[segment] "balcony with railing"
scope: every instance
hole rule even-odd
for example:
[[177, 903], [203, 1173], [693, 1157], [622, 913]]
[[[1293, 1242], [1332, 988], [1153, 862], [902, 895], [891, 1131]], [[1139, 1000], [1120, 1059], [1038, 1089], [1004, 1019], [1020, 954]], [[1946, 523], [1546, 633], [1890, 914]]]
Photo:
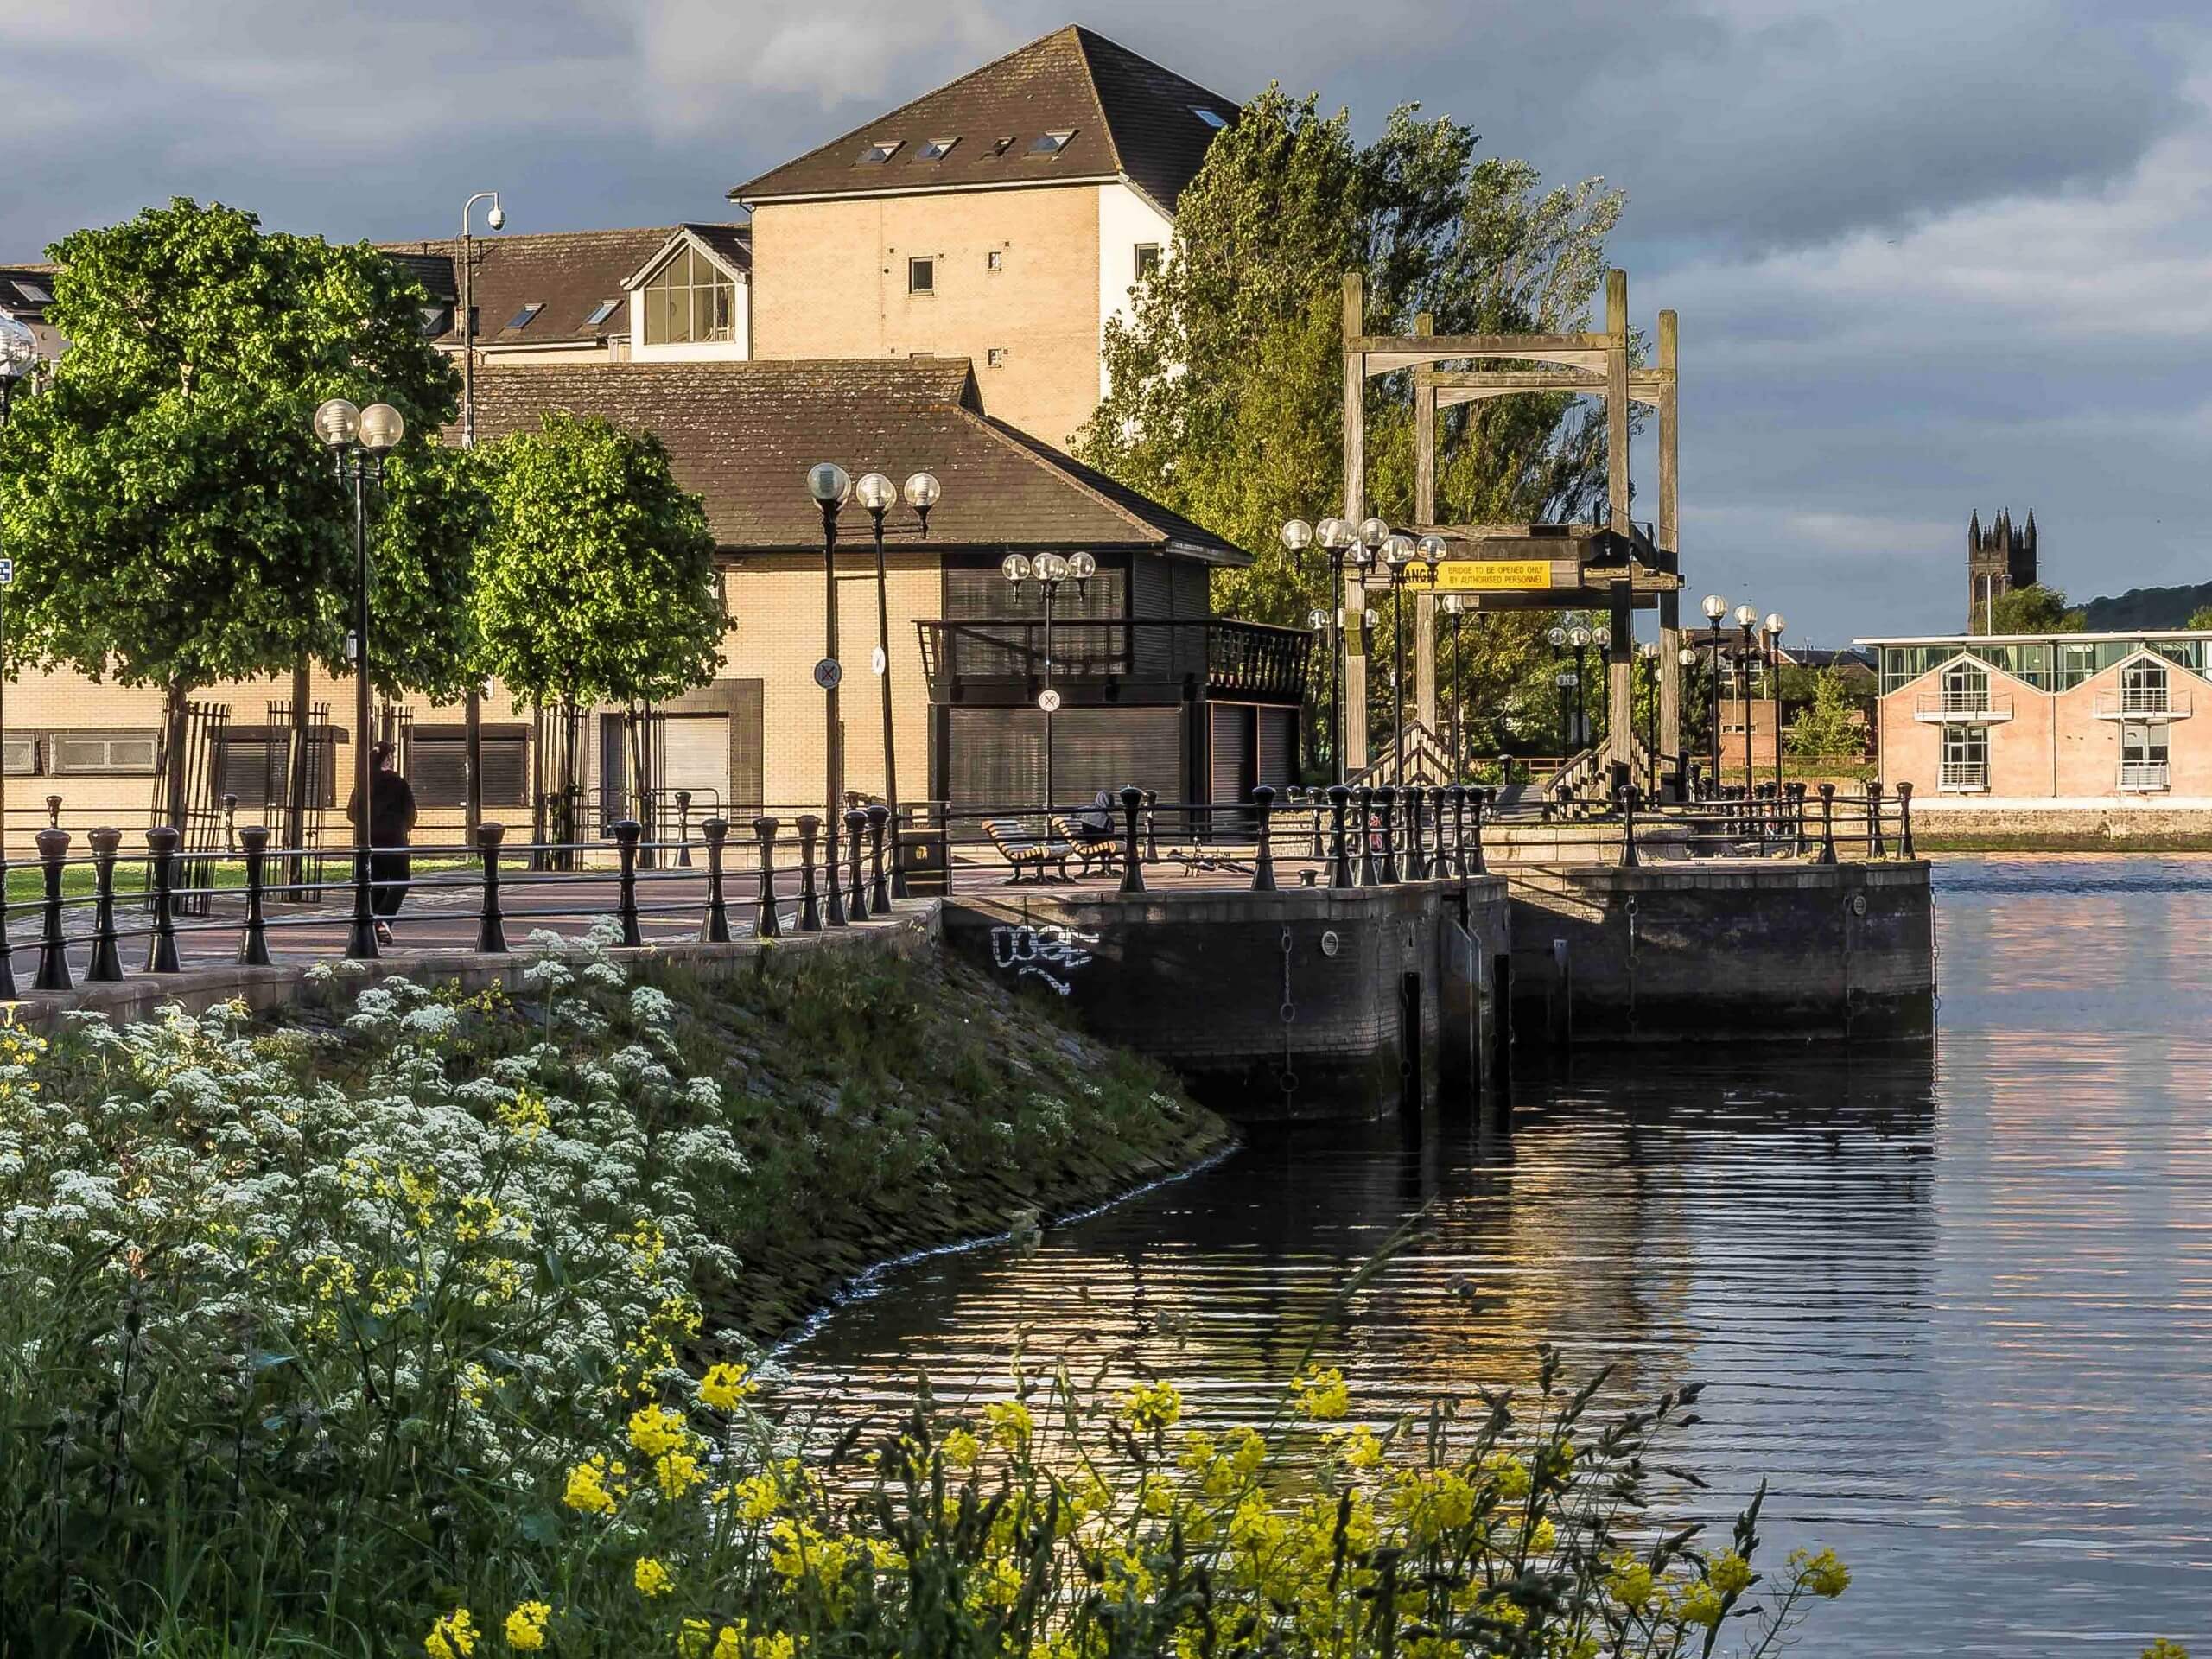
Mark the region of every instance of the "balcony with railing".
[[1979, 793], [1987, 791], [1987, 764], [1984, 761], [1942, 762], [1940, 767], [1939, 787], [1944, 792]]
[[1989, 724], [2010, 721], [2013, 716], [2012, 699], [2010, 691], [1993, 691], [1986, 687], [1952, 688], [1919, 694], [1915, 702], [1915, 720], [1924, 723], [1965, 724]]
[[2141, 721], [2159, 723], [2190, 717], [2192, 702], [2187, 690], [2177, 692], [2164, 685], [2120, 686], [2097, 692], [2094, 712], [2100, 720]]
[[[1294, 704], [1303, 700], [1313, 636], [1306, 630], [1210, 618], [1183, 620], [1074, 620], [1052, 622], [1050, 631], [1051, 683], [1068, 703], [1179, 702], [1203, 696], [1243, 702]], [[1046, 682], [1046, 625], [1041, 618], [1024, 617], [918, 620], [925, 671], [934, 702], [1008, 704], [1031, 702]]]
[[2167, 791], [2170, 787], [2168, 763], [2164, 761], [2151, 762], [2122, 762], [2120, 770], [2119, 789], [2123, 792], [2156, 792]]

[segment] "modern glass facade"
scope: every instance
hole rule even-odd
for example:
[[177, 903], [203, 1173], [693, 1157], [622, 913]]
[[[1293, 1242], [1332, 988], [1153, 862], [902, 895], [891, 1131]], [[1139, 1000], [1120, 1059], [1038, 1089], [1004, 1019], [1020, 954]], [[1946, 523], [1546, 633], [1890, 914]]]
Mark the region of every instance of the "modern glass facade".
[[2015, 639], [1967, 636], [1902, 642], [1861, 641], [1878, 648], [1882, 692], [1886, 696], [1964, 653], [1992, 665], [2041, 690], [2067, 690], [2140, 651], [2148, 650], [2201, 674], [2212, 666], [2212, 634], [2196, 633], [2056, 636], [2037, 639]]

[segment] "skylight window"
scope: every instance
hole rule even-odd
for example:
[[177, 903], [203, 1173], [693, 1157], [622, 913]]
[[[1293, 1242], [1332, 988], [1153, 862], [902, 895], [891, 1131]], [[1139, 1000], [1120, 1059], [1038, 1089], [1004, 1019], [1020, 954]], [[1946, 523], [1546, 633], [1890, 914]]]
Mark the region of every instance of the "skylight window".
[[532, 302], [523, 306], [510, 320], [505, 327], [510, 330], [518, 330], [528, 327], [543, 308], [543, 302]]
[[595, 327], [604, 322], [611, 316], [620, 303], [620, 300], [610, 298], [601, 301], [585, 319], [584, 327]]
[[1202, 106], [1191, 106], [1192, 113], [1207, 126], [1216, 130], [1224, 130], [1228, 124], [1225, 118], [1212, 109]]
[[1006, 136], [999, 138], [994, 143], [991, 154], [995, 157], [1002, 157], [1010, 149], [1015, 142], [1014, 136]]
[[957, 137], [933, 138], [926, 142], [918, 151], [915, 159], [918, 161], [937, 161], [944, 159], [960, 140]]
[[903, 145], [904, 140], [874, 141], [866, 146], [857, 157], [855, 164], [861, 166], [880, 165], [887, 162]]
[[1032, 144], [1028, 152], [1032, 155], [1055, 156], [1065, 149], [1074, 135], [1073, 129], [1042, 133]]
[[51, 294], [43, 285], [23, 279], [16, 279], [13, 284], [17, 293], [29, 302], [44, 304], [51, 302]]

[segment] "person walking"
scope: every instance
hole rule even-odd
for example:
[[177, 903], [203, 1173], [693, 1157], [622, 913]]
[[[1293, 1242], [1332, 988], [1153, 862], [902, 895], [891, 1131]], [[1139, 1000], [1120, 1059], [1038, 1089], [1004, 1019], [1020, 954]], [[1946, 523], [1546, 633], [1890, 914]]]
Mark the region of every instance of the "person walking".
[[[394, 749], [391, 742], [378, 741], [371, 751], [372, 771], [368, 815], [372, 902], [378, 942], [387, 946], [394, 941], [389, 922], [400, 910], [411, 874], [411, 857], [406, 848], [418, 813], [411, 787], [393, 765]], [[357, 787], [347, 803], [346, 817], [357, 827], [361, 822], [360, 792]]]

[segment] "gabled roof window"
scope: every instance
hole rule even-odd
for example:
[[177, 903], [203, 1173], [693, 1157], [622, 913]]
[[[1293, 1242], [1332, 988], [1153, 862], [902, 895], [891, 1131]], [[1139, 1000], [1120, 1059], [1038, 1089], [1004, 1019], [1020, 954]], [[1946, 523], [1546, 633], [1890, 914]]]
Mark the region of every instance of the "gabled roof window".
[[865, 147], [855, 160], [855, 166], [881, 165], [887, 162], [903, 145], [904, 140], [874, 141]]
[[926, 142], [917, 153], [916, 161], [938, 161], [944, 158], [960, 140], [956, 137], [934, 138]]
[[524, 305], [512, 316], [505, 326], [507, 330], [518, 330], [527, 327], [536, 318], [543, 308], [543, 302], [532, 302]]
[[1033, 156], [1054, 156], [1062, 151], [1075, 135], [1075, 129], [1043, 132], [1031, 145], [1028, 153]]
[[27, 302], [42, 304], [51, 302], [52, 295], [43, 285], [26, 279], [16, 278], [12, 280], [12, 285], [17, 294]]
[[1199, 120], [1211, 129], [1217, 130], [1224, 129], [1228, 124], [1227, 119], [1215, 110], [1203, 106], [1192, 105], [1192, 111]]
[[586, 318], [583, 327], [595, 327], [606, 321], [613, 313], [621, 302], [619, 299], [612, 298], [601, 301]]
[[1009, 150], [1015, 142], [1014, 136], [1003, 136], [995, 140], [992, 146], [991, 154], [993, 157], [1002, 157]]

